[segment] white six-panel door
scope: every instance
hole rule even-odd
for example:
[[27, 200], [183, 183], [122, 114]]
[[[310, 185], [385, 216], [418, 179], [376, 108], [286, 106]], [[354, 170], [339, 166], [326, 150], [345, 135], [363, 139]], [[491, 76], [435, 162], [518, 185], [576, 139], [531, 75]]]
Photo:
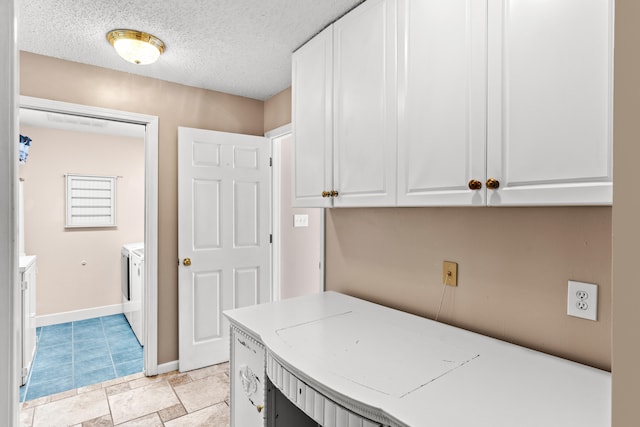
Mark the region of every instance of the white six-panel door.
[[270, 260], [269, 145], [265, 138], [260, 137], [179, 127], [178, 149], [179, 231], [178, 242], [179, 264], [179, 371], [185, 371], [229, 360], [229, 326], [221, 313], [225, 310], [270, 301]]

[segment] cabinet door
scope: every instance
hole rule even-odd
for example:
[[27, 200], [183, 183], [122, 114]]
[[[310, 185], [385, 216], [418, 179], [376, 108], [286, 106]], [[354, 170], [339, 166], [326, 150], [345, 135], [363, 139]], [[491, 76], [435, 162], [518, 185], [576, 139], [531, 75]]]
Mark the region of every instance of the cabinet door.
[[396, 0], [367, 0], [334, 24], [334, 188], [339, 194], [334, 200], [334, 206], [394, 206], [396, 201], [396, 114], [397, 108], [396, 67]]
[[230, 416], [230, 427], [262, 427], [268, 425], [265, 421], [266, 411], [263, 410], [265, 406], [266, 388], [265, 362], [266, 356], [264, 345], [260, 342], [256, 341], [244, 332], [232, 327], [231, 332], [231, 352], [229, 376], [230, 380], [230, 401], [231, 405]]
[[485, 171], [486, 119], [486, 1], [450, 0], [399, 0], [398, 83], [399, 90], [398, 149], [398, 206], [420, 206], [485, 205], [485, 188], [469, 190], [469, 181], [474, 180], [484, 183]]
[[330, 207], [332, 202], [330, 197], [322, 197], [322, 193], [333, 189], [332, 109], [333, 71], [333, 28], [329, 27], [296, 51], [292, 57], [292, 116], [294, 143], [294, 186], [293, 205], [297, 207]]
[[611, 0], [489, 0], [489, 48], [488, 148], [487, 177], [498, 179], [499, 190], [488, 190], [488, 205], [571, 205], [610, 204], [612, 200], [612, 38], [613, 6]]

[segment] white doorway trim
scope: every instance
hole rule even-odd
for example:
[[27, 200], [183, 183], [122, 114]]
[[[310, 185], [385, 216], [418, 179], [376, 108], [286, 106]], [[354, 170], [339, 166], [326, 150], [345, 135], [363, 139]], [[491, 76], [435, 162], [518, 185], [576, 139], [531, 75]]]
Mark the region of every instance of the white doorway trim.
[[[281, 177], [282, 173], [281, 150], [281, 145], [277, 142], [280, 138], [290, 135], [293, 131], [291, 122], [290, 123], [265, 133], [265, 137], [269, 138], [272, 150], [273, 167], [272, 168], [272, 231], [273, 235], [272, 254], [272, 300], [276, 301], [280, 300], [281, 292], [281, 229], [282, 225], [280, 220], [281, 216]], [[324, 245], [325, 225], [325, 211], [323, 208], [321, 211], [321, 264], [319, 268], [321, 292], [325, 290], [324, 264], [325, 260], [324, 253], [325, 249]]]
[[157, 375], [157, 333], [158, 319], [157, 312], [158, 300], [157, 277], [158, 255], [158, 117], [154, 116], [116, 110], [50, 100], [25, 96], [20, 96], [20, 108], [25, 108], [44, 111], [139, 124], [146, 126], [145, 135], [145, 227], [144, 233], [145, 253], [144, 307], [146, 331], [144, 351], [144, 371], [147, 376]]
[[0, 145], [0, 341], [0, 356], [0, 425], [13, 426], [19, 424], [19, 393], [18, 386], [19, 361], [20, 293], [19, 286], [15, 286], [18, 282], [18, 184], [17, 145], [18, 139], [17, 118], [19, 63], [16, 44], [17, 32], [16, 12], [18, 8], [17, 0], [0, 1], [0, 55], [3, 59], [0, 63]]

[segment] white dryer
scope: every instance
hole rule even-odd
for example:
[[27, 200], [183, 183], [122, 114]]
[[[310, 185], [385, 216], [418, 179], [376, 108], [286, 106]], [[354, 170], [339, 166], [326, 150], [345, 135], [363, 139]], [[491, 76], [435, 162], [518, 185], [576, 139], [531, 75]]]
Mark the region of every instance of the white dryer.
[[144, 258], [144, 242], [132, 243], [123, 245], [121, 252], [121, 280], [123, 300], [123, 312], [137, 337], [141, 345], [143, 345], [142, 320], [142, 283], [144, 275], [144, 266], [141, 262]]

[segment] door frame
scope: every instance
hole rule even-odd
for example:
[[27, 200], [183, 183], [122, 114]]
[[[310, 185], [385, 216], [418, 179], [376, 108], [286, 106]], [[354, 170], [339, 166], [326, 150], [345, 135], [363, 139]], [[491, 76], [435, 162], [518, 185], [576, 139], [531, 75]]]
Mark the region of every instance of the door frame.
[[[265, 137], [269, 139], [271, 147], [272, 166], [271, 177], [271, 183], [272, 195], [271, 199], [272, 207], [271, 211], [272, 219], [272, 233], [274, 237], [272, 245], [272, 301], [276, 301], [280, 300], [281, 284], [281, 229], [282, 225], [280, 219], [281, 211], [280, 207], [281, 203], [281, 180], [282, 174], [281, 147], [276, 140], [293, 133], [292, 123], [289, 123], [265, 133]], [[320, 260], [321, 265], [319, 269], [320, 279], [320, 292], [325, 291], [325, 208], [321, 209], [321, 220], [320, 231], [321, 235]]]
[[17, 138], [19, 133], [17, 126], [17, 113], [19, 78], [19, 63], [17, 45], [17, 0], [0, 2], [0, 54], [3, 59], [0, 65], [0, 149], [0, 231], [0, 341], [3, 345], [0, 351], [0, 425], [19, 425], [19, 400], [18, 379], [19, 365], [18, 361], [19, 347], [18, 340], [20, 324], [20, 288], [14, 285], [18, 282], [18, 191]]
[[[157, 353], [158, 319], [157, 315], [158, 297], [157, 277], [158, 257], [158, 117], [149, 115], [64, 102], [26, 96], [20, 96], [19, 107], [36, 110], [124, 122], [145, 125], [144, 151], [145, 161], [145, 219], [144, 242], [145, 246], [144, 289], [144, 299], [145, 345], [143, 349], [144, 359], [144, 372], [146, 376], [152, 376], [158, 373]], [[17, 348], [14, 352], [17, 358]]]

